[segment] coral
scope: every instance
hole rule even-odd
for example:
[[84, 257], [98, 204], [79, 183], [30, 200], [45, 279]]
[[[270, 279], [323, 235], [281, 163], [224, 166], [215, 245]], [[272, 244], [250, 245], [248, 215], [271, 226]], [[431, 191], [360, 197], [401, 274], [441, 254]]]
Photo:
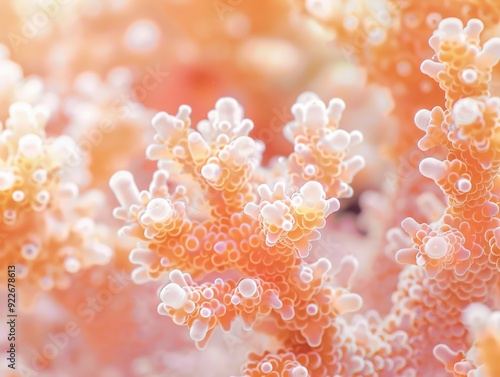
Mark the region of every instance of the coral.
[[0, 46], [0, 266], [16, 266], [0, 284], [0, 305], [6, 301], [18, 328], [1, 320], [0, 333], [15, 334], [15, 340], [0, 339], [2, 353], [16, 356], [17, 369], [0, 364], [0, 374], [8, 376], [185, 377], [199, 376], [348, 377], [498, 377], [500, 280], [500, 103], [496, 81], [500, 72], [499, 3], [493, 0], [455, 1], [274, 0], [266, 4], [239, 0], [192, 1], [45, 0], [40, 2], [6, 0], [0, 4], [0, 41], [10, 47]]
[[[405, 361], [409, 350], [403, 346], [390, 352], [405, 336], [404, 332], [379, 332], [363, 319], [351, 328], [342, 318], [343, 314], [359, 310], [362, 301], [358, 294], [349, 293], [350, 279], [357, 267], [356, 258], [343, 258], [336, 273], [338, 286], [332, 284], [328, 274], [332, 267], [327, 259], [321, 258], [314, 263], [304, 261], [325, 225], [325, 218], [339, 209], [338, 197], [353, 195], [349, 184], [364, 162], [360, 156], [349, 156], [350, 148], [363, 140], [359, 132], [346, 132], [338, 128], [344, 105], [340, 99], [332, 99], [327, 106], [309, 92], [300, 97], [292, 109], [295, 119], [284, 128], [285, 135], [294, 145], [294, 152], [280, 163], [289, 170], [271, 186], [252, 179], [260, 160], [258, 145], [247, 136], [253, 123], [243, 118], [240, 106], [232, 99], [221, 99], [205, 121], [198, 123], [197, 131], [190, 129], [189, 108], [182, 106], [176, 116], [160, 113], [152, 121], [157, 132], [154, 143], [148, 149], [148, 158], [160, 161], [149, 190], [140, 192], [130, 173], [123, 171], [115, 174], [109, 183], [121, 206], [114, 211], [116, 217], [131, 223], [122, 228], [121, 234], [138, 238], [137, 248], [130, 255], [131, 261], [139, 265], [132, 276], [139, 283], [158, 278], [169, 271], [170, 282], [160, 292], [159, 314], [171, 316], [174, 322], [188, 327], [190, 336], [200, 347], [204, 347], [217, 325], [228, 331], [236, 317], [240, 317], [247, 328], [273, 325], [281, 330], [275, 335], [285, 351], [261, 355], [247, 365], [245, 375], [274, 372], [280, 375], [332, 375], [348, 372], [360, 376], [369, 373], [410, 373]], [[172, 172], [174, 179], [181, 171], [199, 185], [204, 199], [212, 208], [202, 222], [191, 220], [186, 209], [190, 203], [183, 185], [170, 194], [167, 185]], [[239, 280], [217, 278], [213, 283], [197, 284], [194, 279], [201, 279], [213, 270], [219, 273], [238, 272]]]
[[[43, 105], [32, 106], [24, 102], [12, 102], [9, 108], [9, 115], [0, 129], [0, 234], [3, 238], [0, 259], [3, 265], [11, 264], [16, 265], [18, 279], [28, 286], [35, 286], [24, 296], [27, 297], [41, 290], [49, 290], [55, 287], [68, 287], [71, 281], [71, 276], [80, 270], [96, 265], [103, 265], [109, 262], [113, 254], [109, 236], [113, 239], [107, 226], [97, 220], [97, 208], [102, 205], [104, 198], [101, 192], [89, 190], [81, 192], [79, 186], [67, 179], [68, 167], [66, 163], [65, 149], [75, 143], [67, 136], [48, 137], [45, 129], [50, 117], [48, 108]], [[20, 78], [18, 83], [7, 83], [2, 94], [6, 100], [16, 100], [17, 96], [28, 84]], [[14, 64], [4, 60], [10, 69], [16, 69]]]
[[[437, 61], [425, 60], [421, 70], [438, 81], [446, 96], [446, 107], [420, 111], [416, 116], [416, 125], [426, 133], [418, 145], [425, 150], [443, 145], [448, 151], [444, 160], [428, 157], [420, 162], [420, 173], [436, 182], [447, 198], [447, 208], [441, 218], [429, 224], [419, 224], [411, 218], [404, 219], [401, 226], [411, 238], [413, 246], [399, 250], [396, 256], [400, 262], [419, 266], [409, 270], [407, 275], [401, 277], [396, 297], [401, 301], [393, 312], [397, 317], [405, 307], [413, 308], [408, 331], [415, 348], [421, 350], [421, 362], [431, 357], [424, 352], [434, 347], [441, 360], [447, 349], [469, 349], [468, 333], [461, 322], [462, 312], [472, 302], [493, 305], [492, 296], [496, 289], [497, 272], [495, 254], [494, 230], [498, 227], [498, 204], [492, 194], [494, 181], [500, 166], [497, 154], [498, 146], [499, 98], [489, 96], [488, 88], [492, 67], [500, 60], [500, 39], [494, 37], [480, 46], [479, 35], [483, 23], [473, 18], [464, 29], [460, 19], [449, 18], [440, 22], [437, 32], [432, 36], [429, 43], [436, 52]], [[463, 80], [470, 75], [472, 80]], [[426, 277], [421, 273], [423, 267]]]

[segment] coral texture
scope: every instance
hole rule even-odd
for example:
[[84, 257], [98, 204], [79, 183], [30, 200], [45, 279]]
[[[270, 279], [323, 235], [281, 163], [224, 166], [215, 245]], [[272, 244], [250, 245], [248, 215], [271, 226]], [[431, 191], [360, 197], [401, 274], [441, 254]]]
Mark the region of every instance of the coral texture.
[[267, 5], [243, 0], [185, 1], [47, 0], [38, 2], [5, 0], [0, 8], [0, 84], [0, 276], [8, 275], [0, 281], [0, 350], [11, 357], [0, 368], [1, 377], [221, 377], [500, 377], [500, 102], [497, 85], [500, 56], [500, 6], [498, 1], [272, 0]]

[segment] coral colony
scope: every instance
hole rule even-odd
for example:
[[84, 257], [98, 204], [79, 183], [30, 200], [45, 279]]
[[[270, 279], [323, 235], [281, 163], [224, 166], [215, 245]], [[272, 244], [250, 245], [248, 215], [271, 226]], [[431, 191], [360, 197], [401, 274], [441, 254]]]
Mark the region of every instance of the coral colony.
[[500, 377], [500, 97], [495, 96], [500, 73], [500, 1], [358, 0], [180, 1], [5, 0], [0, 5], [0, 158], [1, 375], [5, 377], [230, 377]]

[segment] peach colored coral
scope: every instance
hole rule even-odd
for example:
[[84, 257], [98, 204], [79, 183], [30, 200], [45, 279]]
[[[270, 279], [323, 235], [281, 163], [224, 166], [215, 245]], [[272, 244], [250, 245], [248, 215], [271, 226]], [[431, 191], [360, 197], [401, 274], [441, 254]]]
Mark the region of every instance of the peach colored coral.
[[[0, 267], [15, 266], [16, 303], [12, 307], [13, 278], [0, 281], [0, 348], [3, 356], [15, 354], [16, 370], [10, 362], [0, 364], [0, 376], [75, 377], [230, 377], [498, 377], [500, 260], [500, 100], [497, 96], [500, 7], [496, 1], [276, 0], [264, 3], [241, 0], [187, 1], [5, 0], [0, 6], [0, 92]], [[15, 306], [17, 339], [7, 341], [13, 330], [3, 311]]]

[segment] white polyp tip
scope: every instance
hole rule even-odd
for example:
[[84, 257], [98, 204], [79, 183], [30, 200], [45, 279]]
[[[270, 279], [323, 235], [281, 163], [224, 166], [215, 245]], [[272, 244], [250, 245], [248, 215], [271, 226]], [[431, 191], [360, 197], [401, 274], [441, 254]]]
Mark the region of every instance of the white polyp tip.
[[267, 374], [271, 372], [273, 369], [272, 364], [269, 362], [265, 362], [261, 364], [260, 368], [262, 372], [263, 373]]
[[115, 190], [115, 188], [120, 188], [126, 186], [134, 179], [132, 174], [128, 171], [123, 170], [115, 173], [113, 175], [110, 180], [110, 186], [112, 190]]
[[193, 143], [195, 143], [201, 140], [202, 138], [201, 134], [197, 132], [191, 132], [188, 136], [188, 142]]
[[47, 178], [47, 171], [44, 169], [39, 169], [34, 172], [33, 171], [32, 177], [35, 182], [42, 184], [46, 182]]
[[465, 98], [457, 101], [453, 108], [453, 114], [456, 125], [467, 125], [474, 122], [483, 115], [477, 101], [471, 98]]
[[179, 309], [186, 303], [187, 299], [187, 293], [178, 284], [170, 283], [161, 290], [160, 294], [160, 298], [165, 305], [171, 307], [175, 309]]
[[439, 24], [438, 29], [440, 35], [444, 38], [456, 37], [457, 36], [461, 34], [463, 29], [463, 24], [461, 20], [457, 18], [447, 18], [442, 20]]
[[205, 307], [200, 310], [200, 316], [204, 318], [207, 318], [211, 316], [211, 310], [208, 308]]
[[291, 372], [291, 377], [308, 377], [309, 375], [308, 370], [303, 366], [297, 366], [293, 368]]
[[47, 204], [49, 202], [50, 198], [50, 193], [47, 191], [46, 190], [42, 190], [36, 194], [36, 199], [39, 203], [43, 204]]
[[306, 308], [307, 313], [312, 316], [318, 313], [318, 306], [315, 304], [309, 304]]
[[24, 258], [28, 260], [32, 260], [36, 258], [40, 251], [40, 247], [32, 243], [30, 243], [22, 246], [21, 253]]
[[239, 291], [243, 297], [248, 298], [253, 297], [257, 291], [257, 286], [256, 282], [252, 279], [248, 278], [245, 278], [239, 282], [238, 287]]
[[459, 191], [464, 192], [468, 192], [470, 191], [472, 187], [471, 183], [468, 179], [462, 178], [457, 181], [456, 187]]
[[304, 204], [309, 207], [314, 207], [319, 201], [324, 200], [326, 195], [322, 186], [319, 182], [315, 181], [309, 181], [302, 186], [299, 191], [303, 199]]
[[222, 113], [231, 113], [238, 109], [239, 108], [239, 104], [238, 103], [234, 98], [230, 97], [224, 97], [219, 99], [216, 103], [215, 108], [216, 110]]
[[439, 72], [443, 71], [445, 68], [443, 64], [438, 62], [433, 61], [429, 59], [425, 59], [420, 66], [420, 68], [421, 72], [427, 75], [432, 78], [436, 78]]
[[165, 221], [169, 219], [173, 213], [173, 209], [168, 200], [161, 198], [153, 198], [148, 204], [146, 208], [146, 213], [148, 217], [156, 223], [160, 223]]
[[287, 232], [289, 232], [293, 227], [293, 223], [290, 221], [285, 220], [284, 222], [283, 220], [282, 226], [283, 230]]
[[175, 146], [172, 150], [173, 154], [177, 157], [180, 158], [184, 158], [186, 155], [186, 150], [184, 147], [180, 146]]
[[21, 154], [28, 158], [37, 158], [43, 154], [43, 145], [42, 141], [38, 135], [33, 134], [29, 134], [20, 138], [18, 146]]
[[207, 299], [212, 299], [214, 297], [214, 293], [213, 289], [209, 288], [207, 288], [203, 290], [203, 297]]
[[304, 172], [307, 176], [311, 176], [315, 175], [317, 170], [315, 166], [310, 164], [305, 167]]
[[320, 198], [324, 198], [325, 194], [324, 190], [322, 186], [319, 182], [315, 181], [309, 181], [304, 184], [300, 189], [300, 194], [305, 195], [316, 195], [320, 197]]
[[474, 84], [477, 80], [478, 76], [476, 71], [474, 69], [470, 68], [462, 71], [460, 75], [461, 80], [466, 84]]
[[5, 191], [11, 189], [14, 185], [15, 181], [15, 177], [13, 173], [11, 172], [5, 171], [1, 172], [0, 170], [0, 191]]
[[463, 316], [463, 320], [464, 324], [474, 331], [476, 331], [482, 328], [487, 324], [487, 320], [491, 313], [491, 311], [486, 305], [478, 303], [473, 303], [467, 307], [464, 311]]
[[421, 174], [428, 178], [438, 181], [444, 177], [446, 173], [446, 169], [443, 162], [433, 158], [429, 157], [422, 160], [419, 166], [419, 171], [420, 169]]
[[439, 259], [446, 255], [448, 250], [448, 242], [442, 237], [437, 236], [430, 238], [425, 244], [424, 248], [426, 255], [433, 259]]
[[415, 114], [414, 121], [417, 127], [420, 129], [425, 131], [431, 119], [431, 113], [429, 110], [425, 109], [421, 109]]
[[12, 199], [16, 202], [20, 202], [25, 199], [25, 194], [24, 192], [20, 190], [16, 190], [12, 195]]
[[483, 22], [478, 19], [470, 19], [467, 23], [466, 30], [467, 28], [467, 33], [469, 36], [478, 37], [481, 32], [483, 31], [484, 27], [484, 26]]
[[341, 151], [345, 149], [349, 146], [350, 142], [350, 137], [349, 133], [344, 130], [342, 130], [338, 129], [331, 133], [327, 138], [330, 148], [336, 151]]
[[79, 271], [81, 266], [80, 262], [74, 257], [67, 257], [64, 262], [65, 268], [69, 273], [75, 273]]
[[334, 98], [330, 100], [328, 107], [328, 112], [330, 119], [334, 120], [335, 121], [339, 121], [346, 107], [345, 103], [342, 99], [338, 98]]
[[190, 329], [190, 336], [193, 341], [195, 341], [199, 342], [205, 339], [209, 326], [206, 322], [199, 319], [195, 319]]
[[214, 246], [214, 251], [219, 254], [222, 254], [226, 249], [226, 243], [223, 241], [218, 241]]
[[233, 142], [233, 153], [235, 158], [235, 162], [241, 164], [245, 163], [250, 156], [255, 153], [256, 149], [256, 145], [253, 139], [249, 137], [245, 136], [241, 136]]
[[109, 184], [111, 189], [115, 195], [120, 205], [127, 208], [134, 204], [140, 203], [139, 196], [139, 191], [135, 183], [133, 175], [127, 171], [123, 170], [115, 173], [111, 178]]
[[341, 313], [348, 313], [358, 311], [362, 307], [363, 301], [361, 297], [357, 294], [350, 293], [346, 293], [339, 297], [336, 302], [336, 305], [340, 312]]
[[327, 0], [306, 0], [305, 6], [308, 12], [312, 14], [314, 16], [323, 19], [328, 18], [333, 9], [333, 4], [331, 1]]
[[158, 28], [155, 23], [148, 20], [141, 20], [131, 24], [127, 31], [125, 38], [125, 42], [128, 48], [135, 51], [144, 51], [151, 50], [155, 48], [158, 42], [159, 38], [159, 33]]
[[307, 128], [311, 130], [316, 130], [328, 124], [328, 119], [324, 102], [318, 101], [311, 101], [306, 104], [305, 109], [305, 116], [304, 123]]
[[308, 153], [309, 151], [309, 149], [305, 144], [301, 143], [297, 143], [299, 144], [295, 144], [294, 148], [294, 152], [300, 155], [304, 155]]
[[486, 66], [491, 67], [497, 64], [500, 58], [500, 38], [496, 37], [492, 38], [485, 43], [484, 42], [483, 48], [477, 60], [477, 64], [480, 66]]
[[202, 176], [206, 179], [210, 181], [215, 181], [219, 178], [222, 171], [219, 165], [214, 163], [209, 163], [202, 167], [201, 172]]
[[329, 206], [328, 209], [328, 213], [332, 213], [338, 211], [340, 208], [340, 203], [338, 199], [336, 198], [330, 198], [328, 201]]
[[9, 115], [13, 118], [23, 118], [28, 116], [32, 108], [28, 103], [21, 102], [17, 102], [12, 104], [9, 108]]

